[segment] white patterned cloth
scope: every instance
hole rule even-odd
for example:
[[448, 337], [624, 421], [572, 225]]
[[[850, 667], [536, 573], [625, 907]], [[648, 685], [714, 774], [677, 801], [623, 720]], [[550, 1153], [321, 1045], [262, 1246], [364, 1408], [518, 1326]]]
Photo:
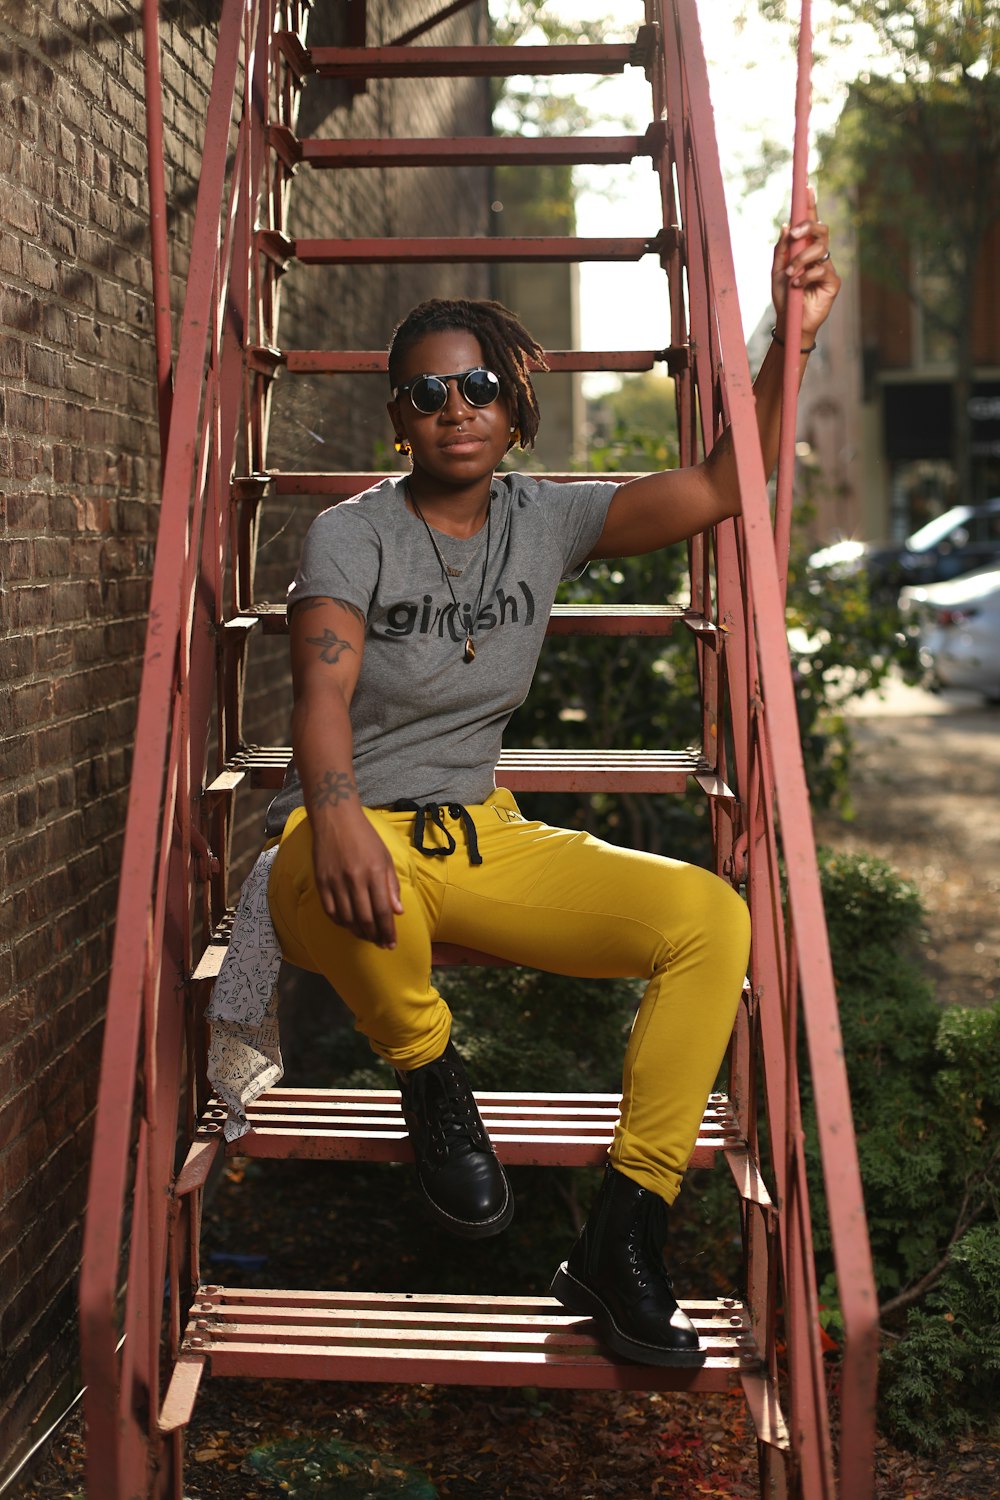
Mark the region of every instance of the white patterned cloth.
[[228, 1110], [224, 1131], [226, 1141], [236, 1140], [251, 1129], [245, 1110], [260, 1094], [280, 1081], [283, 1071], [279, 1040], [277, 982], [282, 956], [279, 942], [271, 919], [267, 897], [270, 874], [278, 844], [262, 851], [243, 885], [228, 946], [206, 1014], [212, 1026], [208, 1058], [208, 1075], [215, 1091]]

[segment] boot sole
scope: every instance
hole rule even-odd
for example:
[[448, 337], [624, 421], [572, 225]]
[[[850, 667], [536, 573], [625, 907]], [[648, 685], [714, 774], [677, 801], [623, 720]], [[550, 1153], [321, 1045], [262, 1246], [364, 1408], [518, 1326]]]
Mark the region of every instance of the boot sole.
[[588, 1316], [594, 1321], [601, 1342], [615, 1354], [631, 1362], [669, 1368], [696, 1368], [703, 1365], [707, 1356], [704, 1349], [675, 1350], [635, 1340], [619, 1330], [610, 1311], [598, 1296], [569, 1273], [567, 1263], [563, 1262], [555, 1274], [550, 1289], [553, 1296], [571, 1312]]
[[467, 1221], [454, 1217], [429, 1197], [418, 1178], [418, 1182], [426, 1209], [433, 1220], [457, 1237], [472, 1240], [493, 1237], [503, 1232], [511, 1223], [514, 1213], [514, 1199], [508, 1182], [506, 1199], [503, 1207], [498, 1214], [486, 1221]]

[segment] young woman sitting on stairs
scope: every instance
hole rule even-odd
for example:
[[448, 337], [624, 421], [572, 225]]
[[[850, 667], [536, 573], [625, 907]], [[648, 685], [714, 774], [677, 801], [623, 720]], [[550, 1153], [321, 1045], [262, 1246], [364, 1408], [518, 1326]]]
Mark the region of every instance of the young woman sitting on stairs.
[[[578, 1241], [554, 1276], [553, 1294], [571, 1310], [592, 1316], [608, 1349], [628, 1359], [662, 1365], [700, 1363], [698, 1334], [675, 1300], [663, 1257], [669, 1206], [677, 1195], [731, 1031], [748, 960], [749, 922], [745, 904], [727, 884], [702, 868], [605, 844], [589, 835], [527, 820], [494, 778], [505, 723], [528, 691], [557, 587], [594, 560], [645, 553], [691, 537], [740, 512], [736, 468], [727, 434], [700, 465], [622, 483], [560, 483], [494, 471], [512, 445], [532, 446], [540, 416], [527, 369], [543, 352], [514, 316], [496, 302], [431, 300], [416, 307], [395, 331], [389, 355], [389, 419], [412, 470], [318, 516], [309, 532], [288, 602], [294, 687], [293, 766], [268, 815], [268, 832], [279, 839], [267, 896], [282, 953], [291, 963], [327, 975], [376, 1053], [395, 1068], [423, 1197], [442, 1226], [469, 1239], [497, 1234], [510, 1223], [514, 1203], [450, 1036], [451, 1015], [431, 981], [431, 943], [456, 943], [522, 965], [587, 977], [641, 976], [648, 982], [625, 1053], [621, 1112], [599, 1196]], [[776, 333], [753, 388], [765, 465], [776, 463], [781, 399], [783, 333], [789, 283], [804, 289], [801, 371], [840, 286], [812, 198], [806, 220], [779, 235], [772, 276]]]

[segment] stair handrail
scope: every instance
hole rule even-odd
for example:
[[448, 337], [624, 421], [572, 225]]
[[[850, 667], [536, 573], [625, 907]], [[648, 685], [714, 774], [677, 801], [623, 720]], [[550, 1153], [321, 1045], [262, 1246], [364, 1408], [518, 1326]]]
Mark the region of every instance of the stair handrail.
[[[176, 1078], [166, 1092], [159, 1088], [157, 1030], [163, 1021], [181, 1043], [184, 968], [189, 956], [173, 949], [161, 960], [169, 884], [183, 865], [179, 847], [188, 816], [190, 727], [189, 668], [200, 554], [219, 543], [201, 535], [217, 457], [220, 351], [234, 240], [233, 223], [249, 156], [249, 108], [239, 87], [243, 70], [252, 70], [263, 0], [223, 0], [190, 251], [191, 268], [180, 326], [140, 688], [93, 1142], [79, 1294], [90, 1494], [119, 1498], [145, 1482], [158, 1413], [158, 1354], [166, 1255], [167, 1188], [177, 1123]], [[126, 1235], [125, 1195], [132, 1159], [136, 1202], [131, 1220], [124, 1339], [120, 1335], [118, 1309]], [[137, 1137], [133, 1124], [139, 1077], [143, 1080]], [[235, 160], [229, 161], [232, 129], [240, 121]], [[158, 365], [162, 415], [163, 350]]]
[[[764, 1080], [770, 1118], [784, 1118], [790, 1149], [787, 1162], [776, 1161], [785, 1269], [785, 1325], [798, 1344], [799, 1375], [810, 1390], [793, 1393], [793, 1440], [810, 1494], [833, 1494], [828, 1457], [795, 1418], [826, 1409], [796, 1075], [796, 1028], [800, 1006], [817, 1115], [820, 1158], [830, 1211], [830, 1230], [843, 1322], [839, 1480], [841, 1495], [864, 1500], [872, 1494], [878, 1310], [832, 966], [828, 943], [785, 628], [784, 599], [735, 286], [720, 163], [712, 123], [707, 74], [694, 0], [664, 0], [655, 7], [668, 50], [676, 45], [681, 77], [673, 92], [675, 154], [682, 176], [690, 161], [692, 183], [684, 228], [690, 274], [698, 275], [697, 250], [703, 249], [702, 281], [714, 318], [701, 358], [702, 376], [698, 382], [706, 447], [713, 439], [714, 389], [718, 389], [731, 432], [742, 498], [742, 519], [734, 525], [745, 567], [746, 721], [741, 727], [750, 751], [745, 765], [756, 764], [757, 793], [750, 804], [748, 785], [738, 787], [751, 820], [746, 832], [750, 863], [765, 861], [773, 900], [774, 964], [767, 981], [778, 991], [759, 997], [780, 1025], [779, 1047], [773, 1045]], [[787, 887], [787, 932], [779, 905], [778, 826]], [[789, 1285], [789, 1272], [798, 1270], [805, 1285]], [[767, 940], [759, 919], [755, 950]]]

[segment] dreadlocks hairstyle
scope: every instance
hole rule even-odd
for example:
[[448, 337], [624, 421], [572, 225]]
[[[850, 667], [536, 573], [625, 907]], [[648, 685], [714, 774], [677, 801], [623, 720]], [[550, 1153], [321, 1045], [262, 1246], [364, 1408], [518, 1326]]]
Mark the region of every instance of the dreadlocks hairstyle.
[[517, 441], [524, 449], [533, 446], [540, 420], [540, 411], [529, 373], [529, 363], [541, 370], [548, 369], [543, 350], [513, 313], [499, 302], [490, 300], [430, 299], [417, 305], [395, 329], [389, 348], [388, 365], [390, 383], [394, 388], [399, 382], [399, 367], [405, 352], [429, 333], [456, 330], [467, 331], [477, 339], [482, 349], [485, 364], [499, 376], [504, 393], [513, 398], [516, 408]]

